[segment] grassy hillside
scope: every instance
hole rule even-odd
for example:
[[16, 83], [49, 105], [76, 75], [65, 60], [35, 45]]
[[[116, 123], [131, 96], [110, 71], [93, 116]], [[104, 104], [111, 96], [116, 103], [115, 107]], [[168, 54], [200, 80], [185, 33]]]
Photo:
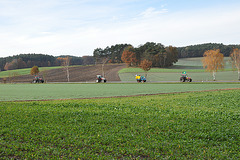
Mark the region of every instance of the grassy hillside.
[[[198, 57], [196, 58], [182, 58], [178, 60], [178, 62], [171, 67], [169, 68], [153, 68], [149, 71], [147, 72], [151, 73], [162, 72], [160, 73], [171, 72], [180, 72], [183, 70], [189, 72], [205, 72], [205, 69], [203, 68], [202, 61], [202, 57]], [[118, 72], [121, 73], [132, 73], [137, 72], [141, 73], [145, 71], [139, 68], [129, 67], [130, 68], [125, 68]], [[232, 65], [229, 57], [225, 57], [224, 59], [225, 67], [223, 71], [231, 71], [232, 69]]]
[[[179, 59], [177, 63], [175, 64], [174, 65], [172, 68], [181, 69], [185, 68], [188, 69], [203, 69], [202, 59], [204, 58], [201, 57], [197, 57], [193, 58], [183, 58]], [[224, 57], [225, 68], [224, 66], [224, 68], [228, 70], [228, 69], [232, 69], [231, 58], [229, 57]]]
[[[7, 77], [15, 75], [16, 76], [26, 75], [30, 74], [31, 68], [27, 68], [23, 69], [18, 69], [14, 70], [2, 71], [0, 73], [0, 78]], [[39, 67], [40, 72], [43, 71], [55, 69], [62, 68], [62, 66], [56, 66], [54, 67]]]
[[136, 97], [99, 99], [92, 99], [64, 101], [17, 102], [0, 102], [0, 110], [1, 114], [0, 119], [0, 147], [0, 159], [240, 159], [239, 145], [240, 141], [239, 119], [240, 111], [239, 113], [240, 90], [234, 90], [230, 91], [204, 92]]

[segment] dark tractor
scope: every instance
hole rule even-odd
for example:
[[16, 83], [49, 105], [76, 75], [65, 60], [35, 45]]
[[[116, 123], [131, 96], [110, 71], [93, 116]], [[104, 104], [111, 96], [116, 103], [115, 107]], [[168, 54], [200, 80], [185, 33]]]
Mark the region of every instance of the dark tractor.
[[44, 79], [37, 76], [35, 76], [32, 82], [33, 83], [44, 83]]
[[188, 77], [186, 73], [183, 73], [180, 78], [180, 82], [187, 82], [185, 81], [189, 82], [193, 82], [192, 81], [191, 77]]
[[102, 77], [104, 76], [98, 75], [97, 74], [96, 82], [98, 83], [102, 82], [106, 83], [107, 82], [106, 78]]

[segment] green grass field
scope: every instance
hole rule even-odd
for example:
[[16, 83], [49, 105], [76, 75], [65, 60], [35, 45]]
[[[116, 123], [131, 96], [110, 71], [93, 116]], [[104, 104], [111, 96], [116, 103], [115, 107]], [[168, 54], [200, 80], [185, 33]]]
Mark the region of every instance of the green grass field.
[[[26, 75], [30, 74], [31, 68], [27, 68], [23, 69], [20, 69], [5, 71], [0, 72], [0, 78], [8, 77], [11, 76], [16, 75], [14, 76]], [[41, 71], [44, 71], [54, 69], [62, 68], [62, 66], [58, 66], [54, 67], [39, 67], [40, 72]]]
[[[202, 58], [204, 57], [196, 57], [194, 58], [183, 58], [179, 59], [177, 63], [175, 64], [174, 65], [172, 68], [176, 68], [180, 67], [181, 70], [185, 65], [185, 67], [190, 68], [203, 69]], [[231, 59], [230, 57], [224, 57], [224, 64], [225, 64], [224, 68], [226, 69], [230, 69], [232, 68]]]
[[[155, 72], [151, 72], [147, 73], [147, 82], [168, 81], [179, 81], [182, 71], [186, 71], [184, 70], [179, 70], [179, 72], [173, 72], [175, 73], [169, 72], [163, 72], [159, 73]], [[238, 74], [237, 72], [229, 71], [224, 71], [222, 72], [217, 72], [216, 77], [216, 81], [220, 81], [218, 82], [225, 81], [238, 81]], [[187, 71], [188, 76], [192, 78], [194, 82], [195, 81], [213, 81], [212, 74], [208, 72], [189, 72]], [[136, 74], [141, 75], [145, 75], [145, 73], [141, 72], [135, 72], [131, 73], [127, 72], [129, 73], [119, 73], [119, 78], [120, 76], [121, 81], [135, 82], [136, 81], [135, 76]]]
[[149, 94], [168, 93], [177, 92], [198, 91], [219, 89], [234, 88], [240, 88], [240, 83], [231, 83], [227, 84], [223, 83], [174, 83], [163, 84], [157, 83], [148, 83], [144, 84], [140, 83], [125, 84], [120, 84], [0, 84], [0, 101], [30, 100], [35, 100], [58, 99], [65, 99], [86, 98], [99, 97], [122, 96]]
[[[239, 148], [240, 140], [240, 83], [140, 83], [75, 84], [0, 84], [0, 159], [124, 159], [240, 159], [240, 152]], [[210, 73], [206, 73], [200, 68], [199, 57], [187, 63], [188, 59], [182, 59], [173, 69], [153, 69], [148, 75], [148, 81], [178, 81], [182, 70], [187, 71], [193, 80], [208, 81], [211, 77]], [[122, 80], [135, 81], [135, 74], [142, 71], [132, 69], [131, 73], [123, 71], [119, 73]], [[226, 71], [217, 73], [217, 81], [229, 77], [234, 81], [233, 75], [237, 77], [237, 72]], [[81, 98], [110, 97], [98, 99], [83, 99]], [[113, 97], [115, 96], [134, 96], [132, 97]], [[233, 90], [219, 90], [220, 89], [235, 89]], [[218, 90], [206, 92], [206, 90]], [[146, 95], [148, 94], [159, 94], [157, 95]]]
[[0, 102], [0, 159], [240, 159], [240, 152], [239, 148], [240, 140], [240, 112], [239, 108], [240, 96], [240, 90], [230, 90], [226, 91], [202, 92], [133, 97], [97, 99], [90, 99], [59, 101], [10, 102]]

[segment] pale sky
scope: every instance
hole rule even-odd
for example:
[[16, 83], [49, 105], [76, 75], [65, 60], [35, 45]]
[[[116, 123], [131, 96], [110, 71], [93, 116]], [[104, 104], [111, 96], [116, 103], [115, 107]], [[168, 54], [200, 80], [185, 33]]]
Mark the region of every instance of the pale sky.
[[77, 56], [92, 55], [95, 48], [102, 48], [117, 44], [128, 43], [136, 47], [147, 42], [152, 42], [161, 43], [166, 46], [172, 45], [178, 47], [206, 43], [240, 44], [240, 0], [0, 0], [0, 57], [5, 57], [19, 54], [30, 53], [39, 53], [52, 55], [56, 56], [61, 55], [72, 55]]

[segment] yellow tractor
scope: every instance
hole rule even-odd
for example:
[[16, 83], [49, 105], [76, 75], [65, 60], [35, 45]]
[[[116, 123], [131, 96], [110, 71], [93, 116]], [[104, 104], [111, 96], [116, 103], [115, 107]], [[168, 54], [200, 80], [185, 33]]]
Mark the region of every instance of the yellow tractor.
[[137, 82], [146, 82], [146, 78], [144, 76], [136, 75], [136, 78]]

